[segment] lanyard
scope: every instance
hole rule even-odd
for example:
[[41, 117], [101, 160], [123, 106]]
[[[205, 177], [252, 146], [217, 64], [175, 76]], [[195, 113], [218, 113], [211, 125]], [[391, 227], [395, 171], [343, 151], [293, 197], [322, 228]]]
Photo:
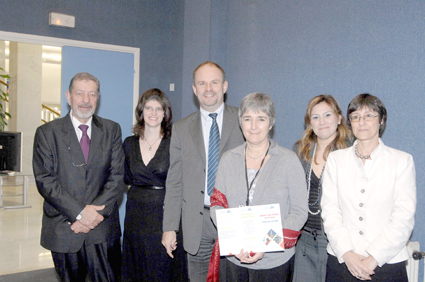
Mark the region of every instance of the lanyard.
[[247, 169], [246, 154], [247, 154], [246, 151], [247, 149], [245, 145], [245, 171], [246, 181], [247, 191], [246, 206], [249, 206], [249, 193], [252, 187], [252, 186], [256, 179], [262, 167], [266, 157], [268, 154], [270, 146], [270, 142], [269, 141], [269, 145], [264, 157], [261, 162], [260, 167], [257, 171], [253, 179], [249, 185]]

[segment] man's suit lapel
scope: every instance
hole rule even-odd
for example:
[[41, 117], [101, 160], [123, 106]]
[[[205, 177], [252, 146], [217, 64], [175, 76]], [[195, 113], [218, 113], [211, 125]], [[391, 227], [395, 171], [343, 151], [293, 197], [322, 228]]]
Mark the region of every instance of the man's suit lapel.
[[63, 141], [66, 145], [68, 149], [68, 153], [70, 154], [70, 159], [73, 160], [74, 165], [81, 164], [85, 163], [84, 156], [74, 128], [70, 117], [70, 116], [69, 112], [68, 115], [63, 118], [63, 126], [62, 130], [63, 134]]
[[[220, 139], [220, 156], [223, 152], [223, 150], [231, 135], [233, 130], [235, 130], [235, 124], [238, 125], [237, 115], [234, 116], [233, 109], [229, 107], [225, 104], [223, 116], [223, 121], [221, 134]], [[203, 137], [202, 129], [201, 114], [198, 110], [197, 114], [192, 117], [190, 127], [188, 127], [194, 129], [189, 131], [191, 131], [192, 138], [198, 151], [201, 156], [203, 163], [206, 163], [205, 147]]]
[[235, 130], [235, 123], [238, 123], [237, 117], [238, 116], [233, 114], [233, 109], [229, 107], [225, 104], [223, 116], [223, 120], [222, 129], [220, 140], [220, 156], [223, 152], [223, 150], [230, 137], [233, 130]]
[[102, 124], [99, 120], [95, 115], [93, 115], [92, 124], [91, 141], [89, 154], [88, 159], [88, 164], [96, 154], [100, 147], [100, 143], [102, 139], [103, 133]]
[[[64, 118], [63, 133], [63, 141], [67, 144], [68, 150], [71, 155], [71, 158], [74, 162], [74, 164], [80, 164], [85, 163], [85, 161], [83, 153], [72, 123], [69, 114]], [[89, 163], [92, 158], [96, 155], [96, 151], [100, 148], [100, 144], [103, 135], [102, 124], [95, 116], [93, 116], [92, 123], [91, 141], [89, 154], [87, 163]]]
[[191, 125], [188, 127], [192, 129], [193, 130], [190, 130], [192, 137], [193, 140], [198, 151], [201, 156], [202, 160], [204, 164], [206, 163], [205, 148], [203, 137], [202, 125], [201, 118], [201, 114], [199, 110], [196, 115], [194, 115], [191, 121]]

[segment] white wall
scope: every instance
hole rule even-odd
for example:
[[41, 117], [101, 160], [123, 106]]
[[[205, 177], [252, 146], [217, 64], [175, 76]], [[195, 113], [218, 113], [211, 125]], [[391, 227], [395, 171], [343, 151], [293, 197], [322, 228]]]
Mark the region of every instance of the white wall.
[[60, 105], [61, 101], [61, 66], [59, 62], [59, 64], [49, 63], [42, 63], [42, 104], [55, 104]]

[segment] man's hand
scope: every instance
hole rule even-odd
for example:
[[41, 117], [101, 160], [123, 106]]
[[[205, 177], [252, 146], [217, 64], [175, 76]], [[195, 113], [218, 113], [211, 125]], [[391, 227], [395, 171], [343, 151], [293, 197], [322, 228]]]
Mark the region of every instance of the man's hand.
[[72, 224], [70, 223], [69, 223], [71, 226], [72, 227], [70, 227], [72, 231], [74, 231], [75, 234], [82, 233], [87, 233], [91, 230], [86, 226], [84, 225], [79, 221], [77, 221]]
[[104, 217], [97, 212], [100, 211], [104, 209], [106, 205], [99, 206], [91, 205], [87, 205], [83, 210], [82, 214], [82, 218], [78, 221], [90, 229], [93, 229], [98, 226], [100, 222], [104, 221]]
[[162, 244], [166, 249], [168, 255], [172, 258], [174, 258], [172, 251], [173, 251], [177, 248], [176, 233], [175, 231], [165, 231], [167, 232], [163, 232], [162, 240]]

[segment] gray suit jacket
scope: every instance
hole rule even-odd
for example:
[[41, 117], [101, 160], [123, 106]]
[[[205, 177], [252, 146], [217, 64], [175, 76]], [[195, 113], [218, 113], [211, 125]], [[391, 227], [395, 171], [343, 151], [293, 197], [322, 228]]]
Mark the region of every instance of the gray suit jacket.
[[[193, 255], [197, 253], [200, 245], [202, 230], [204, 203], [206, 168], [206, 160], [205, 149], [202, 131], [201, 112], [197, 111], [173, 125], [170, 149], [170, 167], [168, 173], [166, 184], [166, 193], [164, 205], [163, 231], [179, 231], [180, 219], [182, 220], [182, 226], [184, 247], [187, 252]], [[220, 158], [224, 152], [235, 147], [244, 142], [243, 136], [239, 126], [237, 113], [239, 108], [225, 105], [220, 143]]]
[[[68, 253], [76, 252], [81, 249], [84, 241], [95, 244], [119, 238], [121, 234], [119, 221], [117, 200], [123, 191], [124, 156], [122, 148], [121, 130], [119, 124], [93, 115], [90, 151], [86, 166], [84, 157], [69, 114], [63, 118], [52, 121], [38, 128], [35, 135], [33, 155], [33, 170], [38, 190], [44, 199], [41, 240], [41, 245], [47, 249], [55, 252]], [[97, 227], [86, 234], [75, 234], [71, 229], [69, 223], [75, 222], [77, 216], [88, 204], [97, 205], [105, 205], [105, 209], [98, 212], [106, 218]]]

